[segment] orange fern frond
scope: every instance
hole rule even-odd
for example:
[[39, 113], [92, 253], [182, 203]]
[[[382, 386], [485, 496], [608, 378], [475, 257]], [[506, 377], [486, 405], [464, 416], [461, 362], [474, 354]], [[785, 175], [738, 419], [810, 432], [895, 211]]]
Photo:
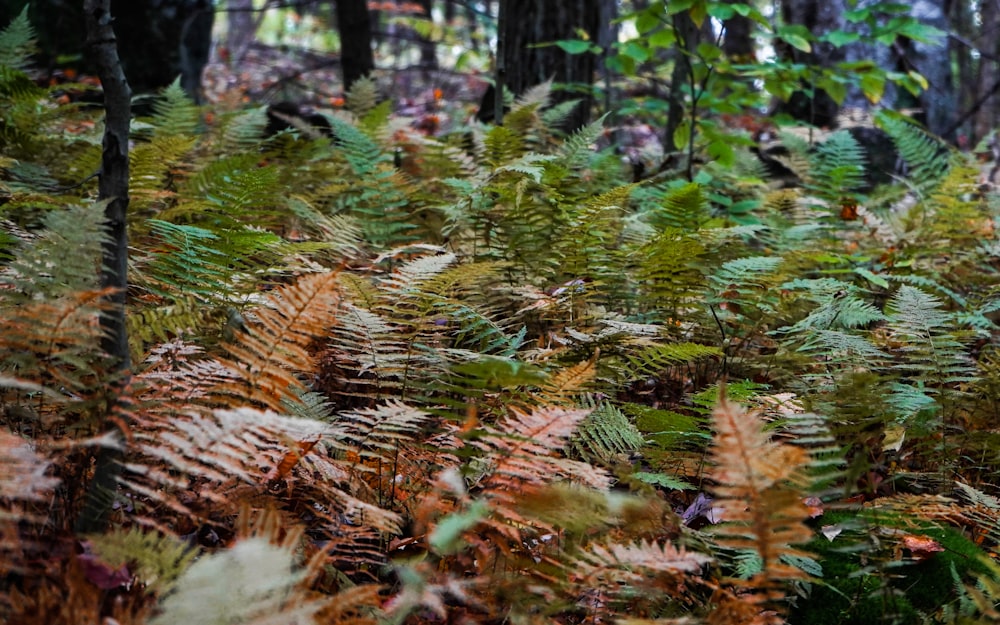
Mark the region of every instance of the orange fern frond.
[[595, 377], [597, 369], [596, 365], [601, 351], [598, 348], [590, 359], [560, 370], [551, 375], [541, 386], [540, 390], [535, 394], [539, 399], [541, 404], [556, 405], [575, 405], [577, 396], [585, 390]]
[[622, 584], [640, 584], [659, 574], [687, 574], [696, 573], [712, 560], [709, 556], [676, 547], [669, 542], [661, 544], [644, 540], [631, 544], [609, 543], [597, 543], [589, 545], [579, 554], [570, 560], [567, 567], [583, 584], [596, 585], [607, 588], [615, 588]]
[[715, 481], [716, 506], [722, 508], [722, 523], [715, 528], [719, 541], [730, 548], [755, 551], [762, 561], [761, 571], [750, 584], [766, 589], [769, 599], [781, 598], [778, 582], [808, 577], [803, 571], [784, 562], [782, 557], [806, 555], [791, 545], [808, 542], [814, 535], [804, 523], [809, 514], [801, 493], [794, 487], [801, 483], [808, 456], [802, 448], [774, 442], [763, 429], [763, 424], [756, 416], [729, 402], [723, 396], [712, 415], [716, 432], [712, 452], [714, 467], [709, 476]]
[[[231, 506], [239, 501], [232, 494], [240, 488], [259, 495], [267, 493], [278, 469], [284, 465], [291, 449], [300, 450], [300, 441], [330, 441], [339, 438], [336, 428], [323, 422], [287, 417], [250, 408], [167, 414], [141, 414], [133, 431], [135, 460], [125, 464], [123, 486], [153, 501], [186, 515], [194, 515], [214, 506]], [[341, 464], [314, 451], [299, 458], [281, 479], [291, 488], [307, 489], [315, 501], [322, 501], [330, 513], [329, 518], [338, 517], [338, 522], [354, 519], [386, 532], [397, 532], [401, 523], [398, 516], [345, 490], [350, 475]], [[180, 490], [188, 490], [187, 502], [182, 503], [175, 493]]]
[[252, 401], [274, 410], [282, 410], [282, 400], [297, 400], [296, 390], [302, 389], [302, 383], [295, 377], [295, 372], [313, 370], [312, 358], [305, 348], [317, 337], [324, 336], [333, 324], [341, 299], [337, 272], [306, 275], [292, 285], [271, 293], [264, 304], [253, 312], [253, 323], [248, 324], [246, 332], [240, 334], [236, 343], [225, 345], [233, 360], [228, 365], [241, 374], [242, 384], [216, 389], [220, 394], [232, 397], [237, 405]]
[[490, 450], [491, 476], [489, 480], [490, 488], [505, 485], [545, 484], [558, 479], [570, 479], [594, 488], [605, 489], [610, 486], [610, 479], [606, 472], [586, 463], [569, 460], [558, 455], [581, 421], [591, 412], [587, 409], [572, 409], [556, 407], [542, 407], [528, 413], [516, 410], [495, 429], [488, 429], [489, 435], [485, 442], [476, 443]]

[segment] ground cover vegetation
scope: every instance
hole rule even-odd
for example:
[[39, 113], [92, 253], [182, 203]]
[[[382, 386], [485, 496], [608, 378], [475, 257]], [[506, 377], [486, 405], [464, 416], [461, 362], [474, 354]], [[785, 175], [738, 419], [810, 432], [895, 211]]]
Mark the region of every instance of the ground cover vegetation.
[[[431, 137], [379, 100], [373, 81], [359, 80], [322, 130], [300, 120], [271, 135], [267, 107], [237, 103], [196, 106], [176, 83], [154, 99], [151, 115], [132, 121], [127, 318], [131, 370], [123, 372], [102, 346], [104, 206], [90, 177], [101, 165], [102, 111], [67, 102], [27, 77], [32, 31], [22, 16], [0, 35], [0, 399], [0, 619], [10, 623], [722, 623], [991, 623], [1000, 619], [998, 457], [1000, 246], [994, 228], [1000, 201], [977, 164], [898, 114], [881, 114], [876, 124], [905, 164], [887, 184], [871, 184], [866, 152], [848, 129], [822, 133], [813, 144], [789, 132], [777, 159], [798, 183], [777, 185], [743, 129], [695, 112], [673, 134], [691, 161], [639, 182], [612, 149], [599, 150], [603, 119], [569, 133], [557, 130], [570, 108], [550, 105], [547, 83], [512, 99], [502, 126], [474, 123]], [[90, 485], [108, 448], [117, 454], [116, 486], [96, 493], [105, 528], [77, 532], [95, 497]]]

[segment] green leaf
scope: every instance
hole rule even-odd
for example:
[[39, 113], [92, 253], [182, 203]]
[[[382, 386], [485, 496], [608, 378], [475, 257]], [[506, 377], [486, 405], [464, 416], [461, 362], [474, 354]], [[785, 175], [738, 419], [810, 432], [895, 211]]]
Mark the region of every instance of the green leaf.
[[867, 99], [874, 104], [880, 101], [884, 93], [886, 81], [886, 77], [884, 73], [875, 71], [863, 74], [860, 80], [860, 88]]
[[489, 514], [489, 507], [485, 502], [477, 500], [472, 503], [466, 511], [454, 513], [445, 517], [437, 524], [428, 537], [428, 543], [432, 551], [440, 555], [447, 555], [457, 552], [465, 545], [461, 538], [462, 534], [476, 525]]
[[736, 11], [734, 6], [730, 5], [714, 3], [708, 7], [708, 14], [712, 17], [719, 20], [726, 20], [732, 18]]
[[651, 34], [648, 39], [649, 46], [655, 49], [660, 48], [664, 49], [673, 47], [676, 42], [676, 37], [674, 31], [671, 29], [661, 29]]
[[630, 41], [625, 44], [621, 51], [622, 54], [640, 63], [647, 61], [651, 56], [651, 52], [649, 48], [635, 41]]
[[863, 267], [856, 267], [853, 272], [879, 287], [887, 289], [889, 285], [888, 281], [884, 278]]
[[708, 153], [713, 158], [721, 165], [727, 167], [731, 166], [735, 161], [735, 152], [731, 142], [721, 138], [710, 141], [706, 147]]
[[560, 40], [555, 42], [555, 45], [569, 54], [582, 54], [593, 50], [594, 46], [588, 41], [577, 39], [572, 40]]
[[823, 37], [824, 40], [837, 47], [841, 47], [858, 41], [862, 38], [859, 33], [851, 32], [847, 32], [840, 30], [834, 30]]
[[810, 33], [804, 26], [798, 25], [784, 25], [777, 30], [776, 36], [793, 47], [804, 52], [811, 52]]
[[653, 10], [647, 10], [640, 13], [636, 19], [635, 26], [638, 34], [643, 35], [663, 24], [658, 15]]
[[662, 473], [638, 472], [633, 474], [633, 477], [645, 483], [663, 487], [672, 490], [691, 490], [695, 487], [682, 480]]
[[688, 120], [684, 120], [676, 129], [673, 134], [674, 147], [679, 150], [686, 149], [690, 140], [691, 134], [691, 127]]

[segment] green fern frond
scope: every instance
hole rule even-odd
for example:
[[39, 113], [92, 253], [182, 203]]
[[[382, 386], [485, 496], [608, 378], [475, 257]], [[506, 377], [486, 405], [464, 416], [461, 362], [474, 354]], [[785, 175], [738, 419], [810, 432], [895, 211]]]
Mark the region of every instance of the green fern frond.
[[656, 234], [653, 238], [642, 244], [632, 257], [636, 259], [635, 276], [642, 296], [639, 301], [663, 311], [664, 315], [677, 319], [679, 310], [701, 291], [703, 279], [695, 264], [706, 252], [702, 243], [695, 237], [673, 229], [668, 229]]
[[939, 139], [931, 135], [913, 123], [897, 117], [884, 116], [879, 121], [879, 125], [891, 139], [907, 168], [907, 176], [918, 189], [926, 190], [937, 184], [947, 173], [951, 165], [948, 147]]
[[545, 128], [556, 129], [560, 129], [564, 127], [568, 119], [581, 103], [580, 99], [570, 99], [545, 108], [541, 114], [541, 122]]
[[562, 143], [558, 150], [559, 164], [571, 171], [578, 171], [586, 165], [593, 154], [593, 145], [604, 132], [604, 123], [608, 114], [605, 114], [593, 122], [577, 130]]
[[380, 147], [375, 140], [370, 137], [353, 124], [337, 116], [330, 116], [329, 120], [333, 131], [337, 137], [338, 141], [337, 157], [345, 160], [355, 175], [359, 177], [371, 176], [375, 171], [378, 163], [385, 158]]
[[50, 298], [98, 288], [99, 282], [101, 247], [107, 236], [104, 225], [103, 209], [106, 202], [96, 202], [89, 205], [73, 206], [48, 212], [44, 220], [45, 228], [39, 235], [19, 248], [14, 259], [0, 275], [0, 282], [12, 288], [3, 294], [5, 299], [12, 298], [16, 294], [28, 300], [39, 298]]
[[28, 9], [27, 4], [18, 15], [0, 34], [0, 66], [16, 70], [24, 70], [31, 64], [31, 56], [35, 50], [36, 43], [35, 38], [35, 32], [28, 18]]
[[180, 78], [176, 78], [169, 86], [165, 88], [153, 102], [153, 116], [150, 121], [154, 129], [154, 136], [195, 136], [200, 122], [200, 112], [199, 108], [180, 86]]
[[208, 162], [180, 185], [178, 192], [181, 202], [175, 207], [161, 213], [158, 218], [168, 221], [190, 220], [195, 214], [202, 220], [208, 221], [207, 213], [224, 221], [222, 225], [230, 225], [242, 219], [251, 219], [255, 225], [263, 225], [273, 221], [278, 207], [283, 204], [278, 170], [272, 166], [261, 167], [259, 154], [238, 154]]
[[628, 355], [622, 373], [626, 380], [634, 380], [650, 376], [658, 376], [670, 368], [690, 363], [705, 358], [722, 358], [724, 354], [719, 348], [695, 343], [673, 343], [675, 344], [656, 345], [648, 347], [635, 354]]
[[915, 381], [924, 381], [935, 386], [952, 384], [968, 381], [972, 371], [972, 363], [965, 351], [965, 347], [955, 334], [955, 315], [944, 310], [940, 299], [920, 289], [903, 284], [889, 302], [888, 326], [893, 340], [903, 343], [894, 349], [900, 356], [894, 368]]
[[235, 294], [253, 286], [240, 286], [241, 273], [269, 264], [268, 257], [280, 253], [276, 248], [281, 242], [280, 237], [263, 231], [237, 230], [217, 233], [195, 226], [180, 225], [158, 220], [149, 220], [152, 235], [163, 245], [163, 252], [154, 252], [142, 264], [137, 283], [157, 294], [171, 298], [195, 296], [217, 305], [231, 303]]
[[268, 120], [265, 106], [259, 106], [238, 111], [222, 116], [219, 122], [220, 145], [219, 146], [223, 153], [230, 152], [240, 152], [258, 149], [263, 141]]
[[104, 563], [115, 569], [122, 565], [128, 564], [131, 571], [148, 592], [153, 592], [162, 596], [171, 590], [181, 575], [194, 563], [198, 552], [189, 544], [172, 537], [134, 527], [130, 530], [118, 530], [110, 533], [90, 536], [88, 539], [94, 551]]
[[807, 187], [829, 202], [838, 203], [847, 198], [854, 198], [858, 189], [864, 185], [864, 175], [867, 166], [864, 151], [851, 134], [844, 129], [832, 134], [822, 143], [816, 146], [810, 160], [810, 170], [811, 182]]
[[592, 459], [609, 465], [626, 458], [641, 448], [646, 442], [641, 432], [623, 412], [610, 402], [605, 401], [595, 404], [593, 397], [588, 397], [587, 402], [592, 411], [580, 424], [576, 432], [570, 440], [572, 449], [583, 459]]
[[157, 134], [149, 143], [137, 143], [129, 152], [130, 170], [130, 206], [137, 211], [164, 205], [174, 197], [174, 193], [168, 190], [168, 180], [174, 169], [184, 163], [195, 143], [194, 136], [178, 133]]
[[145, 346], [155, 343], [165, 342], [173, 337], [190, 336], [205, 332], [206, 328], [221, 327], [225, 314], [224, 310], [207, 304], [190, 295], [178, 294], [171, 304], [147, 308], [132, 308], [126, 320], [133, 362], [141, 362]]
[[506, 126], [498, 126], [490, 129], [483, 138], [483, 146], [484, 158], [487, 164], [494, 168], [499, 167], [521, 156], [524, 152], [524, 142], [520, 136]]
[[366, 76], [354, 82], [345, 97], [346, 107], [349, 111], [359, 118], [363, 117], [377, 105], [378, 95], [377, 84], [373, 78]]
[[697, 183], [688, 183], [667, 190], [662, 199], [661, 204], [657, 209], [646, 213], [648, 222], [657, 230], [670, 229], [675, 229], [685, 233], [693, 233], [699, 231], [709, 218], [709, 203], [703, 192], [702, 186]]

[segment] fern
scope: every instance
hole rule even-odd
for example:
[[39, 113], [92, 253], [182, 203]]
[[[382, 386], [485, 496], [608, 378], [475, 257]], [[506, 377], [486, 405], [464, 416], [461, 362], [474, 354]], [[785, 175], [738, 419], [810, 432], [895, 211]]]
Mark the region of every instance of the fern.
[[693, 343], [677, 343], [673, 344], [657, 345], [648, 347], [633, 355], [627, 356], [627, 364], [622, 371], [626, 380], [634, 380], [649, 376], [657, 377], [669, 368], [690, 363], [703, 358], [720, 357], [724, 354], [719, 348]]
[[377, 86], [375, 80], [369, 77], [365, 77], [354, 82], [346, 96], [346, 105], [349, 111], [359, 118], [364, 116], [376, 106], [378, 97]]
[[155, 99], [152, 107], [154, 115], [151, 119], [151, 123], [154, 129], [154, 136], [169, 136], [174, 135], [191, 136], [196, 133], [200, 120], [200, 110], [188, 96], [180, 85], [180, 79], [178, 78], [160, 93], [159, 97]]
[[324, 607], [325, 602], [309, 596], [301, 587], [307, 578], [302, 570], [296, 570], [294, 545], [272, 545], [263, 537], [240, 541], [229, 550], [207, 556], [192, 565], [177, 581], [175, 591], [160, 602], [160, 614], [150, 621], [151, 625], [165, 625], [178, 622], [185, 622], [197, 625], [215, 625], [243, 623], [268, 623], [280, 614], [282, 619], [305, 623], [318, 622], [318, 615]]
[[147, 592], [153, 592], [162, 595], [170, 591], [178, 579], [195, 560], [197, 552], [188, 545], [178, 539], [134, 528], [128, 531], [119, 530], [113, 533], [90, 537], [90, 543], [94, 551], [104, 563], [115, 569], [122, 565], [129, 564], [136, 578], [144, 585]]
[[713, 421], [716, 431], [712, 453], [714, 466], [710, 474], [715, 483], [716, 505], [722, 508], [722, 523], [714, 528], [713, 533], [722, 545], [739, 550], [752, 550], [760, 559], [760, 572], [749, 581], [764, 591], [762, 598], [773, 600], [781, 598], [784, 594], [779, 585], [782, 581], [805, 579], [802, 569], [785, 563], [788, 557], [808, 557], [793, 545], [811, 541], [812, 533], [803, 523], [809, 516], [795, 485], [802, 482], [802, 472], [808, 462], [808, 456], [802, 449], [775, 442], [768, 437], [758, 419], [722, 398], [713, 415]]
[[955, 386], [969, 380], [972, 373], [971, 363], [964, 351], [963, 345], [954, 334], [955, 317], [943, 310], [939, 299], [915, 287], [902, 285], [889, 303], [890, 311], [888, 325], [892, 338], [900, 343], [894, 350], [898, 355], [893, 368], [903, 376], [906, 381], [896, 386], [887, 401], [899, 410], [904, 420], [910, 420], [926, 409], [937, 411], [935, 396], [944, 398], [955, 392]]
[[0, 65], [14, 70], [23, 71], [29, 66], [31, 56], [35, 49], [35, 32], [28, 19], [28, 11], [26, 5], [18, 15], [0, 34]]
[[325, 332], [340, 305], [340, 289], [337, 275], [333, 273], [320, 273], [301, 278], [296, 284], [275, 292], [269, 299], [269, 307], [263, 307], [255, 311], [256, 323], [249, 325], [236, 342], [225, 345], [233, 361], [232, 369], [241, 372], [245, 385], [217, 389], [220, 394], [257, 402], [280, 411], [282, 399], [295, 398], [295, 389], [301, 388], [302, 383], [295, 378], [294, 372], [310, 369], [311, 358], [306, 349], [317, 336]]
[[[587, 418], [579, 426], [571, 441], [573, 449], [583, 458], [589, 458], [609, 464], [638, 451], [645, 443], [643, 435], [621, 410], [609, 402], [602, 402], [593, 407]], [[594, 403], [592, 397], [588, 403]]]
[[822, 198], [833, 204], [857, 198], [857, 192], [864, 183], [864, 173], [867, 167], [864, 153], [861, 147], [849, 132], [842, 130], [832, 134], [822, 143], [816, 146], [815, 151], [810, 160], [810, 172], [812, 183], [809, 187]]
[[938, 184], [947, 173], [950, 167], [948, 148], [940, 140], [930, 135], [915, 124], [903, 119], [886, 116], [879, 120], [879, 125], [889, 136], [906, 165], [908, 177], [918, 190], [926, 191]]

